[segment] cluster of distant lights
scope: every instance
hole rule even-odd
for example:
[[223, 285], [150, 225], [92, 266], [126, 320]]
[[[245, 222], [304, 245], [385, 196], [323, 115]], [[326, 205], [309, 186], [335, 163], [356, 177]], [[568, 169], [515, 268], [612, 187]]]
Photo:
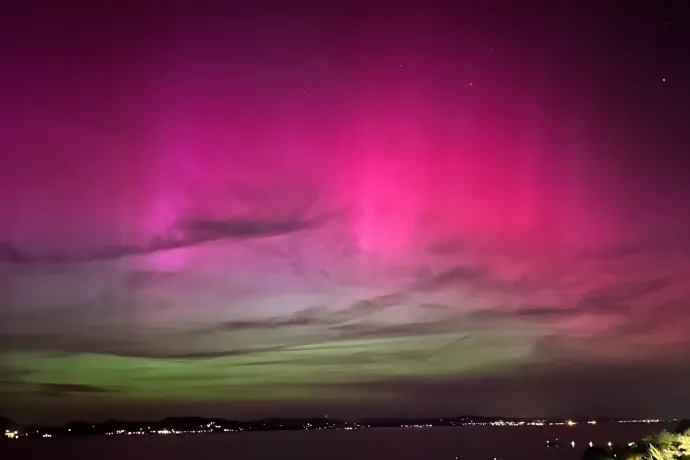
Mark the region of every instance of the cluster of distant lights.
[[[180, 435], [239, 432], [246, 431], [242, 428], [234, 429], [224, 428], [212, 422], [196, 429], [188, 430], [162, 429], [156, 430], [140, 428], [136, 431], [122, 430], [104, 433], [108, 436], [169, 435]], [[570, 420], [564, 421], [549, 421], [543, 420], [521, 421], [503, 421], [499, 420], [487, 422], [451, 422], [452, 426], [497, 426], [501, 427], [508, 426], [574, 426], [579, 424], [596, 425], [596, 420], [580, 422]], [[341, 430], [350, 431], [359, 428], [354, 426], [339, 427], [334, 425], [324, 426], [315, 426], [309, 422], [301, 427], [305, 430]], [[661, 423], [667, 421], [659, 419], [635, 419], [631, 420], [618, 420], [610, 423]], [[15, 430], [5, 430], [4, 439], [16, 439], [29, 436], [29, 434], [22, 434]], [[434, 424], [403, 424], [400, 428], [433, 428]], [[36, 432], [34, 437], [51, 438], [52, 434]], [[547, 440], [547, 446], [559, 446]], [[570, 445], [575, 448], [575, 442], [571, 441]]]
[[[137, 431], [119, 430], [112, 432], [105, 432], [106, 436], [128, 435], [149, 435], [153, 434], [162, 435], [169, 435], [194, 434], [213, 433], [213, 430], [197, 429], [199, 430], [171, 430], [165, 429], [154, 431], [144, 431], [142, 428]], [[224, 429], [223, 431], [226, 432], [235, 431], [235, 430]]]
[[[521, 421], [509, 421], [496, 420], [498, 421], [480, 422], [469, 421], [467, 422], [451, 422], [451, 426], [527, 426], [574, 426], [580, 424], [597, 425], [597, 420], [592, 420], [584, 422], [578, 422], [570, 420], [564, 421], [551, 421], [543, 420]], [[638, 419], [636, 420], [626, 420], [612, 421], [612, 423], [660, 423], [666, 421], [659, 419]], [[436, 426], [432, 424], [406, 424], [399, 427], [404, 428], [430, 428]]]
[[205, 426], [201, 426], [195, 430], [182, 430], [168, 429], [152, 430], [149, 426], [146, 431], [142, 428], [136, 431], [122, 430], [118, 430], [114, 432], [106, 432], [106, 436], [113, 436], [124, 435], [128, 436], [135, 435], [172, 435], [195, 434], [216, 433], [220, 431], [225, 432], [245, 431], [242, 429], [235, 430], [231, 429], [223, 428], [214, 422], [210, 422]]
[[[23, 435], [18, 432], [19, 431], [13, 430], [5, 430], [5, 432], [4, 437], [8, 439], [17, 439], [23, 436], [27, 438], [28, 434]], [[49, 434], [46, 433], [41, 435], [38, 437], [47, 438], [51, 438], [52, 436], [53, 435]]]
[[[617, 422], [620, 423], [657, 423], [664, 422], [664, 420], [656, 419], [643, 419], [639, 420], [629, 420]], [[679, 421], [677, 420], [670, 420], [673, 421]]]
[[[221, 428], [223, 427], [212, 422], [195, 430], [183, 430], [167, 429], [153, 430], [149, 427], [145, 431], [142, 427], [137, 431], [119, 430], [112, 432], [107, 432], [106, 436], [130, 435], [183, 435], [194, 434], [239, 432], [246, 431], [242, 428], [236, 429]], [[356, 428], [349, 426], [341, 428], [334, 426], [323, 427], [319, 426], [317, 427], [309, 423], [305, 423], [302, 428], [305, 430], [324, 430], [341, 429], [347, 431], [353, 430]]]
[[[315, 426], [311, 423], [307, 423], [303, 425], [303, 429], [306, 430], [314, 430], [318, 431], [325, 430], [343, 430], [350, 431], [355, 429], [355, 427], [349, 426], [344, 427], [340, 427], [336, 425], [319, 426]], [[277, 426], [282, 427], [282, 424]]]

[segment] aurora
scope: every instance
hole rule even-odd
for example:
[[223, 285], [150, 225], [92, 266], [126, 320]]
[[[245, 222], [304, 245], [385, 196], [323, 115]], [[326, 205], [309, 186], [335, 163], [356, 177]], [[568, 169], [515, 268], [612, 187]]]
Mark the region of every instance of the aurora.
[[[337, 416], [459, 414], [573, 417], [581, 412], [619, 416], [675, 416], [687, 376], [690, 222], [687, 206], [688, 70], [682, 53], [667, 43], [663, 66], [652, 49], [631, 57], [618, 39], [629, 24], [612, 31], [581, 11], [548, 12], [549, 18], [505, 6], [493, 11], [404, 6], [392, 12], [356, 7], [261, 8], [239, 0], [222, 7], [182, 2], [179, 8], [132, 6], [107, 10], [96, 5], [33, 11], [19, 7], [1, 20], [13, 24], [1, 46], [7, 72], [0, 76], [0, 156], [0, 398], [6, 415], [21, 421], [59, 421], [71, 418], [150, 417], [180, 414], [241, 417], [328, 413]], [[625, 21], [657, 21], [633, 9]]]

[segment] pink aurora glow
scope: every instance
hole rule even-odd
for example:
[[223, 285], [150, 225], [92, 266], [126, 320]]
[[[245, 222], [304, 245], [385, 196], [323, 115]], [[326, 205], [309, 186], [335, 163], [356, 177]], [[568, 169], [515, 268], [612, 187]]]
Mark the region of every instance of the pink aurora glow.
[[[353, 37], [349, 20], [332, 18], [315, 27], [314, 17], [264, 18], [248, 13], [231, 23], [172, 14], [160, 23], [90, 20], [82, 32], [49, 39], [61, 26], [60, 17], [33, 24], [39, 31], [10, 57], [13, 73], [0, 77], [6, 110], [0, 127], [3, 161], [0, 176], [0, 270], [8, 280], [0, 312], [11, 318], [0, 329], [7, 350], [60, 350], [77, 353], [138, 354], [154, 357], [271, 346], [292, 328], [275, 322], [320, 306], [330, 312], [349, 309], [356, 302], [396, 294], [394, 302], [349, 321], [367, 329], [369, 336], [384, 338], [389, 325], [406, 326], [410, 336], [472, 331], [529, 330], [518, 339], [531, 350], [514, 365], [563, 359], [632, 363], [645, 357], [674, 358], [687, 344], [687, 318], [681, 311], [690, 296], [687, 241], [679, 238], [690, 227], [679, 193], [687, 187], [663, 164], [644, 158], [649, 140], [616, 122], [620, 110], [599, 94], [622, 94], [608, 76], [620, 71], [599, 56], [572, 50], [575, 40], [563, 31], [563, 51], [512, 38], [519, 30], [471, 26], [461, 33], [435, 16], [405, 16], [391, 21], [389, 33], [362, 20]], [[231, 345], [203, 340], [191, 332], [241, 320], [263, 321], [276, 335]], [[74, 341], [68, 346], [51, 338], [45, 322], [58, 307], [74, 309], [73, 323], [61, 327]], [[332, 325], [314, 320], [313, 328], [300, 336], [299, 344], [329, 341]], [[79, 342], [95, 324], [108, 328], [100, 340]], [[124, 343], [127, 329], [149, 338], [145, 345]], [[98, 314], [116, 308], [123, 322], [113, 326]], [[447, 320], [447, 329], [429, 333], [429, 322]], [[173, 341], [159, 335], [161, 329], [184, 335]], [[127, 22], [127, 37], [117, 31]], [[505, 350], [516, 346], [506, 337]]]

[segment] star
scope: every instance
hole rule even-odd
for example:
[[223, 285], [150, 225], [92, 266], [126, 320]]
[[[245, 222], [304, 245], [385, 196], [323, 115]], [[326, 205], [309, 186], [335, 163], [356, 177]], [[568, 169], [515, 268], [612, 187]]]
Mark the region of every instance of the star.
[[665, 82], [664, 83], [668, 80], [665, 78], [660, 79], [663, 81], [661, 82]]

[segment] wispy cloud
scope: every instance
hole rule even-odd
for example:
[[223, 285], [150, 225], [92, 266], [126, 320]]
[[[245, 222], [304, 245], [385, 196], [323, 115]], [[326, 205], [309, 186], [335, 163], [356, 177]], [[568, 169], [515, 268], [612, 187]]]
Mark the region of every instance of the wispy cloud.
[[137, 245], [119, 244], [104, 246], [83, 252], [64, 252], [46, 253], [26, 251], [17, 247], [9, 242], [0, 242], [0, 263], [20, 264], [43, 263], [75, 263], [115, 259], [123, 257], [135, 256], [188, 247], [223, 239], [236, 240], [249, 240], [296, 233], [300, 231], [319, 227], [327, 222], [338, 213], [323, 213], [313, 217], [302, 216], [287, 218], [246, 219], [241, 218], [223, 219], [198, 218], [180, 220], [168, 233], [155, 236], [146, 245]]
[[603, 246], [588, 248], [582, 251], [582, 256], [591, 259], [627, 259], [638, 256], [651, 256], [656, 257], [666, 255], [670, 253], [680, 256], [687, 256], [690, 252], [690, 240], [686, 232], [654, 236], [629, 243]]
[[286, 350], [287, 346], [266, 346], [268, 347], [245, 348], [220, 350], [177, 353], [171, 353], [151, 354], [146, 357], [150, 357], [164, 359], [187, 360], [192, 360], [222, 358], [233, 357], [276, 352]]
[[542, 288], [539, 284], [538, 280], [526, 273], [521, 276], [510, 279], [504, 278], [487, 264], [465, 264], [435, 273], [427, 269], [418, 270], [417, 282], [412, 289], [424, 292], [429, 292], [446, 289], [453, 289], [474, 290], [488, 292], [511, 293], [523, 293], [527, 291], [533, 291]]
[[39, 383], [37, 390], [42, 396], [55, 397], [64, 397], [87, 394], [96, 395], [101, 395], [115, 393], [119, 392], [120, 390], [116, 388], [95, 386], [86, 384], [45, 383]]
[[424, 271], [419, 271], [419, 280], [417, 285], [417, 289], [427, 291], [431, 291], [456, 286], [460, 284], [473, 284], [481, 282], [485, 282], [491, 277], [490, 273], [485, 267], [479, 266], [457, 266], [453, 268], [439, 273], [432, 273], [428, 270]]
[[363, 299], [356, 301], [347, 308], [334, 309], [323, 306], [319, 306], [307, 308], [285, 317], [273, 317], [250, 320], [237, 320], [222, 323], [212, 328], [212, 330], [234, 331], [263, 328], [270, 329], [294, 326], [333, 326], [353, 321], [359, 321], [371, 315], [382, 312], [401, 303], [404, 298], [403, 294], [393, 293], [368, 299]]
[[344, 339], [385, 338], [405, 337], [454, 333], [465, 331], [471, 328], [467, 320], [463, 318], [457, 318], [455, 319], [443, 319], [410, 323], [392, 324], [386, 324], [370, 322], [346, 324], [335, 326], [331, 329], [339, 333], [339, 338]]
[[445, 239], [440, 239], [433, 242], [427, 246], [427, 249], [430, 253], [440, 255], [454, 255], [460, 253], [464, 250], [471, 248], [466, 241], [456, 238], [451, 239], [447, 238]]
[[627, 311], [626, 304], [632, 301], [638, 300], [646, 296], [657, 293], [665, 288], [670, 286], [674, 283], [675, 279], [670, 277], [656, 277], [647, 280], [629, 281], [609, 285], [595, 289], [585, 294], [578, 303], [577, 308], [584, 311], [606, 313], [607, 311], [618, 312], [622, 309]]

